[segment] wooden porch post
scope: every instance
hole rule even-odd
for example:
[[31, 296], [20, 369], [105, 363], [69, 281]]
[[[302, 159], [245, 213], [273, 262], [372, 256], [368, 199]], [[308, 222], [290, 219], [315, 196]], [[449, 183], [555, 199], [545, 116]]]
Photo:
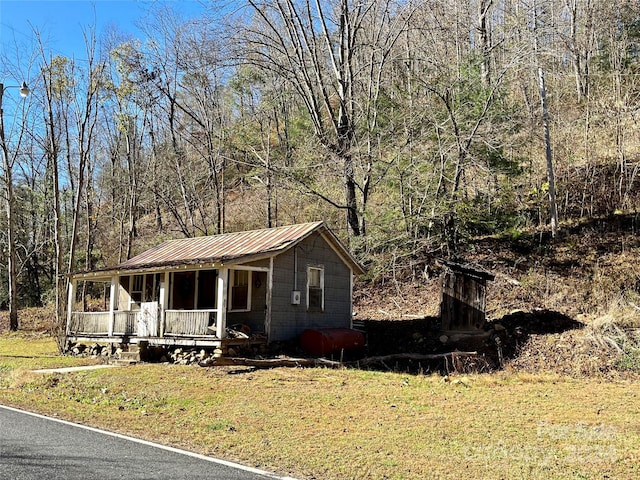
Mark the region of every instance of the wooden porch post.
[[118, 291], [117, 287], [119, 283], [119, 276], [111, 276], [110, 294], [109, 317], [108, 336], [111, 337], [113, 336], [115, 320], [115, 315], [116, 295]]
[[217, 305], [216, 328], [216, 335], [220, 340], [226, 336], [226, 321], [227, 299], [229, 269], [225, 267], [221, 267], [218, 272], [217, 291]]
[[169, 272], [162, 272], [160, 278], [159, 301], [160, 313], [159, 323], [160, 329], [160, 337], [164, 337], [165, 324], [165, 320], [166, 310], [168, 307], [168, 284]]
[[196, 270], [195, 274], [194, 293], [194, 309], [197, 309], [198, 303], [198, 295], [199, 287], [198, 289], [199, 282], [200, 270]]
[[269, 342], [271, 325], [272, 307], [273, 278], [274, 257], [270, 257], [269, 268], [267, 275], [266, 309], [265, 328], [265, 333], [267, 338], [267, 342]]
[[69, 283], [68, 293], [67, 316], [67, 321], [66, 332], [68, 336], [70, 333], [70, 328], [73, 308], [75, 301], [75, 297], [77, 282], [75, 279], [71, 279]]
[[354, 275], [353, 270], [350, 269], [349, 279], [350, 283], [349, 308], [350, 326], [353, 330], [353, 293]]

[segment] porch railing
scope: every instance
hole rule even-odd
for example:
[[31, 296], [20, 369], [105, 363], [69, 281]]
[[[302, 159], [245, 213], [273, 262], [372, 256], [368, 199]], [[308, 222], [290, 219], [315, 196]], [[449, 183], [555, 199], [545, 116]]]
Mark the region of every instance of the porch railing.
[[164, 335], [215, 335], [216, 316], [217, 310], [212, 309], [208, 310], [166, 310], [165, 314]]
[[81, 333], [86, 334], [108, 334], [110, 312], [72, 312], [69, 327], [70, 333], [77, 334]]
[[[216, 336], [216, 320], [217, 310], [212, 309], [208, 310], [166, 310], [165, 314], [163, 331], [165, 336], [182, 336], [205, 335]], [[110, 312], [72, 312], [69, 324], [69, 333], [76, 335], [109, 335]], [[114, 318], [113, 335], [136, 335], [138, 331], [138, 311], [115, 311]]]
[[114, 334], [133, 335], [137, 333], [137, 311], [118, 311], [114, 313], [114, 327], [113, 332]]

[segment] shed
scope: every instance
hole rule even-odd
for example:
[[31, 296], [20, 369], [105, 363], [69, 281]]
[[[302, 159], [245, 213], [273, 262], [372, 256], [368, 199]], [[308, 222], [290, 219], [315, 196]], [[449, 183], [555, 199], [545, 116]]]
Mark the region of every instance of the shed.
[[[313, 222], [274, 228], [166, 241], [118, 265], [87, 272], [72, 273], [70, 279], [66, 336], [70, 342], [148, 343], [154, 345], [221, 346], [236, 331], [267, 342], [291, 340], [308, 328], [352, 328], [352, 295], [354, 275], [363, 274], [363, 268], [323, 222]], [[84, 311], [77, 300], [78, 285], [80, 281], [104, 283], [107, 291], [108, 304], [98, 311]]]
[[492, 273], [475, 266], [451, 261], [439, 260], [446, 268], [443, 281], [441, 309], [441, 331], [481, 331], [486, 323], [486, 291], [487, 281], [492, 281], [496, 277]]

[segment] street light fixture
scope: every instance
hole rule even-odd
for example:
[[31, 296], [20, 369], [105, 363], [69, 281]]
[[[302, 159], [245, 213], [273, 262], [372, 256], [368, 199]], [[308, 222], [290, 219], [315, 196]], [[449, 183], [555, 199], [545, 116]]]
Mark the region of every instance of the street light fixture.
[[25, 81], [23, 81], [20, 87], [20, 89], [19, 91], [22, 98], [26, 98], [29, 95], [30, 91], [30, 90]]
[[5, 86], [1, 81], [0, 84], [0, 108], [2, 104], [2, 99], [4, 92], [5, 89], [12, 88], [19, 88], [20, 97], [25, 98], [29, 95], [31, 91], [26, 82], [24, 80], [20, 86], [14, 85], [9, 85]]
[[10, 159], [5, 136], [4, 119], [2, 104], [4, 92], [6, 88], [18, 88], [22, 98], [26, 98], [31, 91], [24, 80], [20, 86], [6, 86], [0, 82], [0, 149], [2, 152], [2, 166], [4, 169], [4, 177], [6, 193], [5, 198], [5, 204], [7, 220], [8, 265], [8, 299], [10, 326], [10, 330], [18, 330], [17, 303], [17, 271], [16, 267], [17, 259], [17, 255], [15, 243], [15, 227], [12, 171], [13, 163]]
[[[5, 90], [9, 88], [19, 88], [20, 97], [25, 98], [32, 92], [24, 80], [20, 86], [10, 85], [6, 86], [0, 81], [0, 117], [3, 113], [2, 106], [2, 102]], [[1, 136], [0, 140], [4, 146], [5, 137], [4, 136], [4, 125], [3, 118], [0, 118], [0, 120], [2, 131], [0, 132]]]

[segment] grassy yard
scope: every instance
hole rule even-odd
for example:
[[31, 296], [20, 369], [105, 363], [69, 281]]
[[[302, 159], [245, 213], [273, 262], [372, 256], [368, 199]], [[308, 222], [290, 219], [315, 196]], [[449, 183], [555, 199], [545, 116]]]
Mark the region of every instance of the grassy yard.
[[4, 372], [0, 376], [0, 386], [5, 388], [7, 379], [6, 372], [15, 370], [14, 374], [28, 369], [53, 368], [87, 365], [99, 363], [96, 359], [73, 357], [60, 355], [54, 339], [43, 333], [6, 333], [0, 334], [0, 372]]
[[[640, 479], [640, 380], [608, 381], [510, 373], [444, 377], [351, 370], [307, 369], [282, 369], [247, 371], [153, 364], [64, 374], [34, 374], [30, 369], [86, 363], [81, 360], [56, 356], [54, 342], [47, 337], [0, 335], [0, 403], [11, 405], [232, 460], [303, 479], [424, 479], [428, 478], [475, 479]], [[23, 357], [28, 350], [32, 358]]]

